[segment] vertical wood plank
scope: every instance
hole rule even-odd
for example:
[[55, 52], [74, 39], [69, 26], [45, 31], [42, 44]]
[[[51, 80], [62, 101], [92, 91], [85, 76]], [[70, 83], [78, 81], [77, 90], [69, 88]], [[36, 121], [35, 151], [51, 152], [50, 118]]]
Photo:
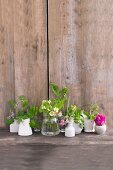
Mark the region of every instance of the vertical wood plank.
[[67, 86], [70, 90], [70, 98], [72, 102], [73, 103], [77, 103], [75, 104], [81, 105], [81, 53], [81, 45], [80, 47], [81, 41], [81, 3], [77, 0], [64, 0], [60, 1], [56, 0], [49, 0], [48, 9], [49, 9], [48, 13], [48, 17], [49, 39], [49, 73], [50, 81], [57, 83], [60, 86]]
[[109, 0], [99, 0], [101, 1], [95, 0], [83, 0], [85, 1], [81, 1], [82, 7], [82, 24], [83, 28], [82, 33], [82, 38], [83, 40], [81, 46], [82, 44], [82, 80], [83, 84], [82, 93], [84, 100], [85, 104], [96, 102], [100, 105], [101, 108], [101, 112], [103, 112], [107, 113], [108, 125], [113, 127], [113, 80], [112, 76], [113, 70], [113, 1]]
[[47, 10], [46, 12], [47, 5], [45, 0], [16, 0], [14, 4], [14, 35], [14, 41], [15, 47], [14, 45], [15, 55], [14, 54], [15, 62], [15, 94], [16, 96], [20, 95], [24, 95], [30, 99], [30, 101], [38, 104], [40, 103], [42, 99], [47, 98], [48, 94], [47, 85], [48, 87], [47, 72], [47, 24], [46, 20], [47, 16]]
[[14, 98], [14, 57], [14, 50], [13, 25], [13, 0], [10, 1], [6, 0], [0, 0], [0, 127], [4, 127], [4, 121], [5, 117], [8, 112], [8, 108], [7, 103], [9, 99]]

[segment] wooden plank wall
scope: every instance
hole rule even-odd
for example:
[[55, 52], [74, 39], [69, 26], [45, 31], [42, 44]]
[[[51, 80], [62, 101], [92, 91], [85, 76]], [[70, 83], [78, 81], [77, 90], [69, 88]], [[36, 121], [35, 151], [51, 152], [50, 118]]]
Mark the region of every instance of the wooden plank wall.
[[81, 41], [81, 27], [80, 8], [80, 4], [78, 1], [70, 0], [63, 0], [59, 1], [55, 0], [49, 0], [48, 9], [49, 27], [49, 71], [50, 81], [57, 83], [60, 86], [65, 86], [69, 87], [70, 91], [70, 96], [71, 100], [74, 104], [75, 100], [77, 104], [81, 104], [82, 100], [81, 87], [81, 45], [80, 47]]
[[107, 115], [109, 128], [113, 126], [113, 80], [112, 76], [113, 70], [113, 11], [113, 0], [60, 0], [62, 1], [54, 0], [49, 0], [49, 59], [49, 63], [50, 73], [49, 71], [50, 81], [57, 82], [60, 86], [65, 85], [69, 87], [71, 92], [70, 97], [73, 103], [83, 106], [95, 102], [99, 104], [100, 108], [100, 112], [105, 112]]
[[36, 103], [39, 105], [42, 99], [48, 98], [48, 92], [47, 69], [47, 9], [47, 2], [44, 0], [0, 0], [0, 127], [4, 127], [4, 119], [6, 114], [8, 114], [8, 110], [7, 101], [12, 98], [16, 98], [19, 95], [24, 95], [29, 98], [31, 102]]
[[[0, 79], [0, 127], [4, 127], [4, 119], [8, 111], [7, 101], [11, 98], [16, 98], [16, 96], [24, 94], [33, 104], [33, 102], [39, 105], [41, 100], [48, 97], [48, 85], [49, 81], [55, 82], [60, 86], [67, 86], [70, 90], [70, 98], [72, 102], [83, 107], [90, 103], [97, 102], [100, 106], [102, 112], [106, 112], [108, 116], [108, 123], [109, 127], [113, 127], [113, 80], [112, 78], [113, 68], [113, 1], [112, 0], [0, 0]], [[46, 9], [48, 4], [48, 10]]]

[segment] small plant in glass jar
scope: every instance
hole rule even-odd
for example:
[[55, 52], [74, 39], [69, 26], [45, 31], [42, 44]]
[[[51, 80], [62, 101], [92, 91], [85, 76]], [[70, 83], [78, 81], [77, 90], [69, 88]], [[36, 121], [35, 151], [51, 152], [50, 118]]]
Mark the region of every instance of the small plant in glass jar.
[[60, 132], [60, 131], [58, 123], [58, 118], [62, 116], [62, 114], [61, 110], [64, 104], [64, 100], [60, 99], [54, 99], [50, 100], [43, 100], [41, 105], [39, 109], [40, 112], [43, 113], [43, 121], [42, 126], [41, 133], [46, 136], [54, 136], [59, 134]]

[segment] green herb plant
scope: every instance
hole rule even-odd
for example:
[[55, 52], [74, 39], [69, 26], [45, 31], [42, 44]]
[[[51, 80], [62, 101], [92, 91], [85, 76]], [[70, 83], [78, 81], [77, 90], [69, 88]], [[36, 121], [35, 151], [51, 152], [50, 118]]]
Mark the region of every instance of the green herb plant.
[[99, 106], [96, 104], [91, 104], [90, 106], [89, 104], [88, 111], [84, 111], [84, 114], [87, 119], [94, 120], [96, 116], [99, 112]]
[[59, 104], [61, 102], [62, 103], [63, 101], [63, 108], [61, 109], [65, 109], [65, 105], [67, 104], [68, 100], [68, 93], [69, 91], [67, 87], [65, 87], [59, 88], [58, 85], [57, 85], [54, 83], [50, 83], [50, 88], [52, 92], [54, 95], [54, 100], [59, 101]]
[[44, 116], [46, 121], [43, 121], [43, 127], [45, 127], [49, 131], [53, 131], [55, 132], [58, 128], [58, 126], [55, 118], [61, 117], [62, 115], [62, 111], [65, 107], [65, 106], [67, 99], [68, 89], [65, 87], [61, 88], [61, 89], [54, 83], [50, 83], [50, 88], [54, 95], [54, 98], [49, 99], [47, 100], [43, 100], [41, 105], [39, 109], [39, 112], [44, 114], [42, 115]]
[[30, 122], [33, 127], [34, 123], [35, 118], [34, 120], [35, 117], [38, 113], [38, 109], [36, 106], [32, 105], [31, 107], [27, 98], [24, 97], [26, 96], [19, 96], [18, 100], [19, 106], [16, 110], [17, 110], [17, 114], [16, 119], [18, 123], [19, 123], [28, 118], [30, 118], [31, 122]]
[[79, 124], [79, 125], [82, 129], [84, 122], [84, 111], [75, 105], [72, 105], [67, 108], [67, 113], [65, 114], [69, 117], [68, 118], [70, 122], [71, 118], [73, 118], [75, 123], [78, 124]]

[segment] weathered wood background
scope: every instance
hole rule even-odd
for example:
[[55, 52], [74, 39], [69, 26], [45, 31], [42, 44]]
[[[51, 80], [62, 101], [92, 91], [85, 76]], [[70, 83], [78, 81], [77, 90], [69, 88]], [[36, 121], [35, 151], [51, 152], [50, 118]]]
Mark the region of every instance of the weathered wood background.
[[70, 90], [70, 96], [72, 103], [75, 103], [80, 106], [84, 106], [90, 103], [97, 102], [101, 108], [101, 112], [107, 113], [109, 127], [113, 127], [113, 1], [111, 0], [0, 0], [0, 127], [4, 127], [4, 119], [8, 113], [8, 109], [7, 102], [10, 98], [14, 98], [19, 95], [23, 94], [30, 99], [30, 101], [39, 105], [41, 100], [47, 98], [49, 95], [48, 85], [49, 81], [55, 82], [60, 86], [68, 86]]

